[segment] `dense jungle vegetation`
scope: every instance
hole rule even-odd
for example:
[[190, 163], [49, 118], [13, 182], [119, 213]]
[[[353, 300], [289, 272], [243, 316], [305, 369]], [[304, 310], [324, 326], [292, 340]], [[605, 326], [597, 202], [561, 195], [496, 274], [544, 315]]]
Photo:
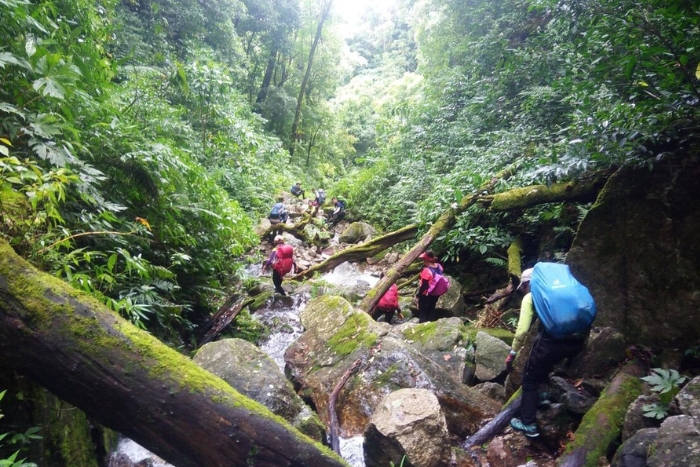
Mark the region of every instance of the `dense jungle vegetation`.
[[[176, 345], [184, 345], [241, 276], [242, 255], [259, 242], [252, 228], [265, 215], [275, 196], [296, 181], [345, 198], [354, 218], [363, 219], [387, 231], [415, 222], [426, 229], [443, 210], [508, 166], [516, 167], [515, 175], [497, 185], [497, 191], [532, 184], [581, 179], [594, 172], [626, 164], [650, 165], [676, 151], [697, 155], [700, 60], [700, 12], [696, 3], [677, 0], [473, 0], [402, 0], [376, 3], [350, 28], [332, 0], [0, 0], [0, 231], [19, 253], [41, 268], [94, 295], [131, 322]], [[472, 206], [434, 245], [445, 259], [455, 261], [471, 257], [500, 263], [513, 236], [537, 236], [544, 226], [557, 233], [552, 246], [569, 243], [586, 205], [555, 204], [509, 214], [493, 214]]]

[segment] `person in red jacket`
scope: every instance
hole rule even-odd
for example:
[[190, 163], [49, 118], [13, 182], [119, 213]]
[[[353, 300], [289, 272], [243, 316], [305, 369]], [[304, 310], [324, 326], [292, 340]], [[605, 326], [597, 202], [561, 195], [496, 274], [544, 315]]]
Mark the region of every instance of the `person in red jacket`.
[[286, 297], [286, 293], [282, 287], [282, 282], [284, 275], [291, 271], [294, 266], [294, 250], [292, 246], [284, 243], [284, 239], [281, 235], [277, 235], [274, 239], [274, 243], [276, 247], [272, 252], [269, 259], [263, 263], [263, 271], [269, 268], [272, 268], [272, 276], [273, 282], [276, 292]]
[[[388, 291], [383, 295], [370, 315], [376, 320], [383, 315], [385, 315], [385, 322], [391, 324], [395, 312], [398, 312], [398, 317], [403, 318], [398, 300], [398, 288], [396, 284], [392, 284]], [[384, 273], [381, 273], [380, 278], [384, 277]]]

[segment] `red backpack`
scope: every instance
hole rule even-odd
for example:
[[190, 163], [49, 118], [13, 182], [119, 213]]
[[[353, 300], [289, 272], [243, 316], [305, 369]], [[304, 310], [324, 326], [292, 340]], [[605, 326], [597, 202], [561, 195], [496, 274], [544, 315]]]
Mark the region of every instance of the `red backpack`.
[[392, 310], [397, 309], [399, 305], [398, 300], [398, 288], [396, 284], [392, 284], [388, 291], [382, 296], [377, 305], [378, 308], [384, 310]]
[[282, 244], [277, 247], [276, 260], [273, 265], [273, 269], [283, 276], [289, 272], [292, 268], [293, 264], [293, 247], [286, 244]]

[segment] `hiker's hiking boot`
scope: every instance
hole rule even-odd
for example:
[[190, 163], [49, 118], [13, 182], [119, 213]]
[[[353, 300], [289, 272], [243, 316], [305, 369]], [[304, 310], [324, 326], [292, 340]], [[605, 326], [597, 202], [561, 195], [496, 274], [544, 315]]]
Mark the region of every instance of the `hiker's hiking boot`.
[[527, 425], [522, 422], [519, 418], [511, 418], [510, 424], [512, 428], [525, 434], [525, 436], [532, 438], [538, 437], [539, 435], [538, 429], [536, 424], [531, 424]]

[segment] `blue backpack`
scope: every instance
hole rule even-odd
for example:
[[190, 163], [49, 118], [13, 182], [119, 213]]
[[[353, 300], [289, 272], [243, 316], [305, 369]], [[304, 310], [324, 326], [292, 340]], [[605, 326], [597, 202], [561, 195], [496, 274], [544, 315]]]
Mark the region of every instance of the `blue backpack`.
[[596, 307], [595, 302], [588, 289], [579, 282], [571, 273], [568, 265], [542, 262], [535, 264], [530, 285], [535, 310], [541, 322], [550, 336], [556, 339], [562, 339], [583, 336], [587, 333], [596, 316]]
[[325, 191], [322, 189], [318, 189], [317, 192], [317, 196], [319, 205], [322, 205], [324, 202], [325, 204], [326, 196]]
[[274, 204], [272, 209], [268, 217], [268, 218], [279, 219], [284, 212], [285, 211], [284, 204], [282, 203], [278, 203]]

